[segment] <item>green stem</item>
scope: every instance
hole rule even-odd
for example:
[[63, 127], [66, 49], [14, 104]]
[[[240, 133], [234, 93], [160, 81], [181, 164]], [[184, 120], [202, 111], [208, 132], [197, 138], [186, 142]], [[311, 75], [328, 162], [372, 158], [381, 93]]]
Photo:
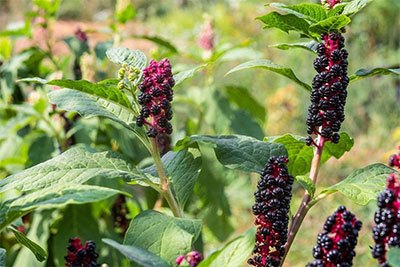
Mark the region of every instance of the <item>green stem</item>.
[[151, 142], [151, 147], [152, 157], [153, 157], [157, 172], [159, 176], [160, 180], [160, 187], [162, 196], [165, 198], [175, 217], [183, 217], [183, 213], [178, 204], [175, 198], [169, 185], [169, 180], [165, 172], [164, 168], [162, 164], [158, 147], [156, 138], [150, 138]]
[[[310, 202], [311, 202], [312, 198], [306, 190], [299, 208], [294, 216], [291, 224], [289, 229], [288, 238], [287, 242], [285, 246], [285, 253], [283, 257], [281, 263], [281, 267], [284, 262], [292, 244], [301, 225], [305, 217], [309, 210], [312, 206]], [[325, 139], [319, 135], [316, 143], [316, 147], [314, 151], [314, 156], [311, 165], [310, 173], [310, 177], [315, 185], [317, 180], [321, 161], [322, 154], [325, 142]]]

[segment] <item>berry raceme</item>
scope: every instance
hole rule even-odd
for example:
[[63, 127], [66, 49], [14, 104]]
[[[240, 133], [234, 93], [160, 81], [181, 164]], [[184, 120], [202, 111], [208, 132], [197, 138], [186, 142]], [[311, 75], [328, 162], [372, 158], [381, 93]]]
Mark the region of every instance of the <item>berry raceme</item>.
[[396, 167], [400, 169], [400, 145], [398, 148], [399, 152], [396, 154], [391, 155], [389, 159], [389, 166], [392, 167]]
[[347, 62], [348, 53], [344, 48], [344, 37], [336, 31], [331, 33], [321, 35], [322, 42], [317, 47], [317, 52], [318, 56], [314, 61], [314, 67], [318, 73], [314, 78], [312, 83], [311, 104], [308, 110], [307, 123], [307, 132], [310, 136], [307, 139], [307, 144], [310, 145], [314, 143], [312, 136], [313, 134], [322, 136], [325, 140], [329, 140], [334, 143], [338, 143], [340, 138], [338, 131], [340, 130], [341, 124], [345, 120], [344, 110], [347, 94], [347, 88], [349, 81], [347, 74], [348, 60]]
[[96, 267], [100, 265], [97, 262], [98, 255], [96, 252], [96, 244], [92, 241], [86, 241], [84, 247], [82, 244], [80, 238], [70, 238], [69, 241], [69, 245], [67, 248], [67, 255], [64, 257], [66, 261], [65, 267]]
[[178, 256], [176, 260], [176, 262], [177, 266], [181, 266], [184, 262], [188, 263], [190, 266], [191, 267], [195, 267], [203, 260], [203, 256], [200, 252], [196, 251], [192, 251], [184, 255]]
[[362, 226], [362, 222], [358, 220], [354, 215], [343, 206], [340, 206], [332, 215], [328, 217], [324, 225], [324, 231], [318, 235], [317, 244], [313, 249], [313, 253], [314, 261], [305, 265], [308, 267], [348, 267], [353, 266], [352, 262], [355, 255], [356, 254], [354, 250], [357, 243], [358, 233]]
[[290, 203], [292, 195], [291, 191], [294, 178], [288, 172], [287, 166], [288, 158], [283, 156], [279, 157], [271, 157], [268, 161], [264, 169], [261, 174], [261, 178], [258, 183], [257, 190], [254, 195], [255, 197], [255, 203], [253, 206], [253, 213], [256, 217], [255, 223], [257, 227], [255, 246], [253, 252], [253, 256], [248, 260], [248, 264], [258, 267], [272, 267], [279, 266], [285, 251], [284, 246], [287, 240]]
[[128, 209], [127, 205], [126, 198], [124, 195], [120, 194], [121, 195], [118, 195], [111, 210], [112, 215], [114, 219], [114, 226], [121, 230], [121, 232], [124, 236], [129, 226], [130, 220], [130, 219], [127, 218], [128, 214]]
[[171, 70], [171, 66], [168, 59], [164, 59], [159, 62], [152, 60], [147, 68], [143, 69], [143, 80], [139, 87], [141, 92], [138, 97], [138, 101], [141, 106], [141, 110], [139, 116], [137, 117], [136, 124], [140, 127], [147, 124], [149, 127], [147, 134], [149, 137], [154, 138], [158, 135], [163, 133], [170, 134], [172, 133], [172, 126], [169, 121], [171, 120], [173, 115], [170, 102], [173, 100], [173, 92], [172, 88], [175, 84]]
[[373, 228], [373, 237], [375, 244], [372, 250], [372, 254], [373, 258], [376, 258], [381, 266], [387, 267], [390, 266], [387, 262], [386, 253], [388, 247], [400, 247], [400, 201], [399, 197], [400, 191], [400, 181], [398, 175], [393, 173], [388, 176], [386, 189], [381, 193], [379, 194], [377, 202], [378, 207], [375, 213], [374, 219], [376, 224]]

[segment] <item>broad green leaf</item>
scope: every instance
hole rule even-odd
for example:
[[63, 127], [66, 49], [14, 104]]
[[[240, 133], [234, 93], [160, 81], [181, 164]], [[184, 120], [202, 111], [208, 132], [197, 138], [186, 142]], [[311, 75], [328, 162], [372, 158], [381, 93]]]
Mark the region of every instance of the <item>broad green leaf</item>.
[[124, 24], [135, 17], [136, 15], [136, 11], [133, 5], [128, 1], [117, 1], [116, 12], [115, 11], [116, 18], [118, 22]]
[[243, 235], [234, 239], [227, 244], [221, 249], [217, 251], [212, 254], [198, 265], [198, 267], [210, 267], [233, 266], [242, 266], [247, 259], [250, 255], [253, 249], [254, 245], [255, 233], [254, 229], [250, 229]]
[[4, 61], [8, 59], [11, 55], [12, 51], [12, 43], [10, 38], [4, 37], [0, 37], [0, 60]]
[[339, 143], [335, 144], [331, 142], [329, 142], [325, 143], [324, 150], [322, 156], [322, 160], [325, 161], [329, 159], [332, 156], [338, 159], [346, 152], [350, 151], [354, 144], [354, 139], [349, 136], [346, 132], [342, 132], [341, 134], [340, 132], [340, 138]]
[[230, 124], [230, 128], [232, 129], [234, 133], [242, 135], [248, 136], [259, 139], [262, 139], [265, 134], [259, 122], [258, 122], [251, 116], [249, 112], [239, 109], [235, 109], [237, 110], [233, 110]]
[[400, 266], [400, 248], [394, 247], [390, 247], [387, 256], [388, 262], [390, 265], [391, 266]]
[[162, 160], [167, 172], [170, 177], [172, 183], [171, 186], [178, 202], [182, 208], [193, 193], [193, 189], [200, 172], [201, 164], [201, 158], [195, 155], [187, 150], [182, 150], [178, 152], [169, 152], [163, 156]]
[[362, 9], [368, 4], [373, 1], [371, 0], [351, 0], [344, 8], [342, 14], [350, 16], [352, 16], [354, 15]]
[[191, 251], [192, 244], [199, 236], [201, 229], [201, 221], [197, 220], [178, 218], [168, 216], [152, 210], [146, 210], [134, 218], [131, 222], [125, 236], [124, 245], [132, 246], [136, 246], [149, 251], [157, 255], [166, 260], [169, 264], [174, 264], [177, 257]]
[[0, 248], [0, 267], [6, 267], [6, 250], [4, 248]]
[[386, 183], [386, 179], [389, 174], [396, 172], [396, 171], [382, 164], [376, 163], [357, 170], [352, 173], [346, 178], [340, 182], [324, 190], [323, 189], [323, 193], [329, 193], [340, 192], [357, 204], [362, 205], [366, 205], [372, 200], [376, 200], [377, 196], [385, 187]]
[[258, 140], [250, 137], [238, 135], [221, 135], [217, 136], [201, 135], [194, 135], [187, 140], [188, 144], [195, 142], [203, 142], [213, 144], [216, 155], [221, 164], [232, 169], [237, 169], [248, 172], [259, 172], [264, 168], [265, 164], [270, 157], [273, 156], [287, 155], [287, 151], [282, 145], [274, 143], [264, 142]]
[[400, 75], [400, 68], [376, 68], [372, 69], [360, 69], [355, 72], [356, 73], [350, 76], [350, 80], [351, 82], [374, 76], [379, 75], [388, 75], [392, 74], [396, 75]]
[[327, 17], [325, 9], [319, 4], [308, 3], [304, 3], [295, 5], [287, 5], [280, 3], [272, 3], [268, 5], [278, 10], [283, 11], [289, 14], [292, 14], [300, 18], [308, 20], [312, 22], [317, 22], [326, 19]]
[[309, 194], [311, 197], [312, 198], [313, 198], [316, 190], [315, 184], [313, 182], [310, 177], [306, 176], [296, 176], [295, 179]]
[[313, 150], [311, 146], [307, 146], [304, 141], [302, 141], [289, 134], [287, 134], [277, 138], [273, 140], [273, 142], [283, 144], [288, 152], [289, 163], [288, 161], [288, 170], [291, 175], [295, 177], [301, 175], [308, 173], [310, 170], [311, 163], [313, 156]]
[[313, 24], [309, 27], [309, 31], [317, 34], [326, 33], [343, 28], [351, 22], [350, 18], [342, 14], [342, 15], [331, 17], [328, 18], [319, 22]]
[[146, 66], [147, 62], [147, 58], [143, 52], [139, 50], [131, 50], [127, 48], [111, 48], [107, 49], [106, 54], [110, 61], [119, 65], [121, 65], [124, 63], [128, 64], [131, 67], [135, 67], [141, 70]]
[[77, 111], [80, 115], [89, 117], [98, 116], [105, 117], [119, 123], [125, 127], [130, 130], [134, 130], [135, 116], [132, 111], [120, 105], [115, 104], [107, 100], [103, 99], [80, 92], [75, 90], [67, 89], [61, 89], [47, 93], [51, 103], [56, 104], [59, 109], [70, 111]]
[[168, 41], [165, 39], [159, 36], [149, 35], [134, 35], [131, 37], [135, 38], [144, 39], [152, 42], [162, 47], [166, 48], [172, 52], [173, 53], [178, 53], [178, 51], [176, 47]]
[[37, 260], [41, 262], [45, 260], [47, 257], [47, 253], [44, 249], [34, 242], [26, 237], [25, 234], [22, 233], [16, 229], [12, 227], [8, 227], [14, 234], [16, 238], [17, 241], [21, 244], [25, 246], [34, 253], [35, 256]]
[[224, 88], [226, 94], [229, 101], [235, 103], [239, 108], [244, 110], [257, 119], [262, 122], [265, 122], [266, 116], [266, 111], [263, 105], [260, 104], [251, 94], [247, 88], [239, 86], [230, 85]]
[[167, 267], [171, 265], [161, 258], [153, 253], [140, 247], [132, 245], [122, 245], [113, 240], [105, 238], [101, 240], [106, 244], [116, 249], [130, 260], [142, 266], [151, 267]]
[[290, 79], [309, 91], [311, 91], [311, 86], [303, 82], [297, 78], [292, 69], [288, 68], [278, 65], [273, 62], [269, 60], [263, 59], [257, 59], [259, 60], [254, 60], [243, 63], [235, 67], [229, 71], [226, 75], [228, 75], [234, 72], [248, 69], [257, 68], [261, 68], [266, 69], [284, 76]]
[[298, 48], [306, 50], [312, 52], [316, 53], [316, 48], [318, 44], [318, 43], [314, 41], [309, 41], [311, 42], [292, 43], [283, 43], [272, 45], [271, 46], [282, 50], [286, 50]]
[[182, 71], [176, 74], [174, 74], [175, 86], [180, 84], [187, 79], [191, 78], [192, 77], [198, 72], [205, 68], [206, 66], [206, 64], [203, 64], [191, 69], [184, 71]]
[[304, 19], [303, 19], [291, 14], [283, 15], [276, 12], [272, 12], [268, 14], [257, 18], [259, 19], [265, 24], [264, 28], [276, 28], [281, 30], [287, 33], [289, 33], [289, 31], [293, 31], [300, 32], [300, 33], [312, 38], [312, 37], [309, 33], [309, 23]]
[[335, 5], [334, 8], [328, 10], [327, 16], [330, 17], [342, 14], [344, 9], [344, 7], [349, 3], [339, 3]]
[[[51, 208], [69, 204], [80, 204], [94, 202], [108, 198], [120, 192], [119, 191], [104, 187], [85, 185], [61, 183], [63, 184], [58, 184], [23, 195], [17, 198], [6, 201], [0, 210], [5, 210], [5, 215], [0, 217], [0, 229], [11, 223], [16, 219], [37, 208]], [[0, 212], [2, 215], [4, 212]]]
[[52, 159], [1, 180], [0, 181], [0, 193], [10, 189], [15, 189], [24, 192], [46, 188], [57, 184], [68, 183], [80, 184], [84, 183], [90, 179], [95, 177], [122, 178], [129, 180], [136, 178], [132, 174], [135, 170], [122, 156], [114, 152], [95, 152], [85, 147], [79, 147], [72, 148], [60, 155]]
[[96, 243], [97, 251], [101, 251], [101, 242], [100, 223], [99, 218], [96, 218], [93, 214], [93, 205], [89, 204], [84, 204], [82, 205], [69, 205], [62, 211], [62, 218], [57, 221], [58, 230], [56, 234], [53, 234], [53, 239], [52, 246], [54, 262], [56, 266], [62, 266], [65, 262], [64, 257], [66, 252], [65, 249], [68, 243], [69, 238], [79, 237], [83, 243], [88, 240], [92, 240]]

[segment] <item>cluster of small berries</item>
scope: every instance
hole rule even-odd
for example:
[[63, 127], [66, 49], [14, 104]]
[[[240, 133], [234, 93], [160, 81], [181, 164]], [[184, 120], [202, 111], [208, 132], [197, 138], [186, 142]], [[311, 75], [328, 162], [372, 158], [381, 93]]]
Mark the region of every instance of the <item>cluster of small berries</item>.
[[[76, 38], [80, 41], [82, 45], [89, 49], [88, 42], [88, 38], [85, 32], [80, 28], [78, 28], [75, 32], [74, 34]], [[73, 71], [75, 80], [81, 80], [82, 78], [82, 72], [80, 58], [75, 58], [73, 67]]]
[[312, 83], [311, 104], [308, 110], [307, 125], [307, 132], [310, 136], [307, 139], [306, 143], [310, 146], [313, 142], [312, 134], [321, 135], [325, 140], [329, 140], [334, 143], [338, 143], [340, 138], [338, 131], [340, 130], [341, 124], [345, 120], [344, 110], [347, 94], [346, 90], [349, 83], [349, 79], [347, 75], [348, 60], [347, 62], [348, 53], [344, 48], [344, 37], [340, 34], [336, 32], [332, 32], [328, 34], [321, 34], [322, 42], [317, 47], [318, 56], [314, 61], [314, 67], [318, 73], [314, 78]]
[[131, 66], [130, 67], [127, 63], [123, 63], [121, 68], [119, 69], [118, 74], [119, 83], [118, 84], [118, 88], [121, 90], [130, 88], [129, 87], [128, 82], [133, 83], [135, 83], [139, 77], [140, 72], [139, 68]]
[[130, 221], [127, 217], [128, 211], [127, 207], [126, 198], [124, 195], [120, 194], [121, 195], [118, 195], [111, 210], [112, 215], [114, 219], [114, 226], [120, 229], [124, 236], [129, 226]]
[[184, 255], [182, 255], [178, 257], [177, 256], [176, 263], [179, 266], [184, 262], [186, 261], [190, 266], [191, 267], [195, 267], [203, 260], [203, 256], [200, 252], [196, 251], [192, 251]]
[[378, 260], [382, 267], [388, 267], [389, 265], [386, 258], [387, 246], [392, 247], [400, 247], [400, 202], [399, 198], [400, 190], [400, 182], [394, 173], [388, 176], [386, 189], [378, 195], [377, 203], [378, 207], [375, 213], [374, 219], [376, 224], [373, 228], [373, 237], [375, 244], [372, 250], [372, 256]]
[[97, 262], [98, 255], [96, 252], [96, 244], [92, 241], [86, 241], [84, 247], [81, 242], [80, 238], [70, 238], [69, 241], [69, 245], [67, 248], [67, 255], [64, 257], [66, 261], [65, 267], [96, 267], [100, 265]]
[[396, 167], [400, 169], [400, 145], [398, 148], [399, 152], [396, 154], [391, 155], [389, 159], [389, 166], [392, 167]]
[[141, 92], [138, 97], [138, 102], [142, 107], [139, 116], [137, 117], [136, 124], [140, 127], [146, 124], [150, 127], [147, 133], [148, 136], [154, 138], [158, 135], [163, 133], [170, 134], [172, 133], [172, 126], [169, 121], [171, 120], [173, 115], [170, 102], [173, 100], [173, 92], [172, 88], [175, 84], [171, 70], [171, 66], [168, 59], [164, 59], [159, 62], [152, 60], [147, 68], [143, 69], [143, 80], [139, 87]]
[[248, 264], [258, 267], [272, 267], [279, 266], [285, 251], [284, 246], [287, 240], [290, 203], [292, 195], [291, 191], [294, 178], [288, 172], [287, 166], [288, 158], [283, 156], [270, 158], [261, 174], [261, 178], [258, 183], [257, 190], [254, 195], [255, 197], [255, 203], [253, 206], [253, 213], [256, 217], [255, 223], [257, 227], [255, 246], [253, 252], [253, 257], [248, 260]]
[[348, 267], [352, 266], [352, 262], [355, 255], [356, 254], [354, 250], [357, 243], [358, 233], [362, 226], [362, 222], [356, 219], [354, 215], [343, 206], [340, 206], [332, 215], [328, 217], [324, 225], [324, 231], [318, 235], [317, 245], [313, 249], [313, 256], [315, 260], [312, 262], [307, 264], [307, 267], [334, 267], [338, 266], [343, 267]]

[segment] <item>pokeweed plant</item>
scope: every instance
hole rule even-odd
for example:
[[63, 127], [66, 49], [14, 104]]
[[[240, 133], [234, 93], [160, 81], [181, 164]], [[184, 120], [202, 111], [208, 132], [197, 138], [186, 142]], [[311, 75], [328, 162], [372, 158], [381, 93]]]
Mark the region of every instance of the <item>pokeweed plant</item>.
[[[173, 67], [167, 59], [147, 62], [147, 58], [141, 51], [122, 48], [111, 48], [106, 51], [108, 59], [119, 66], [118, 78], [102, 80], [96, 83], [83, 80], [28, 78], [19, 81], [61, 87], [48, 93], [49, 100], [59, 109], [77, 112], [84, 117], [104, 117], [124, 127], [141, 142], [153, 160], [148, 164], [135, 164], [114, 151], [98, 151], [86, 146], [73, 146], [54, 158], [0, 180], [0, 192], [8, 192], [0, 207], [0, 231], [14, 233], [18, 241], [30, 249], [39, 261], [47, 260], [48, 253], [16, 228], [21, 224], [20, 218], [37, 209], [45, 210], [68, 205], [98, 202], [119, 194], [117, 205], [122, 208], [131, 195], [110, 185], [110, 181], [120, 179], [127, 184], [153, 188], [159, 195], [161, 202], [166, 201], [168, 208], [157, 204], [154, 209], [140, 210], [127, 227], [122, 212], [112, 211], [120, 223], [124, 237], [122, 244], [116, 237], [102, 239], [104, 243], [117, 250], [134, 263], [144, 266], [171, 266], [188, 264], [192, 266], [239, 266], [246, 261], [255, 266], [278, 266], [283, 264], [303, 220], [311, 207], [333, 193], [340, 192], [356, 203], [364, 205], [375, 198], [385, 185], [385, 176], [397, 172], [382, 164], [372, 164], [355, 171], [339, 183], [317, 191], [316, 184], [320, 166], [331, 157], [339, 158], [353, 146], [353, 140], [347, 133], [339, 132], [343, 120], [347, 86], [353, 81], [379, 74], [398, 73], [398, 70], [381, 68], [357, 71], [352, 77], [347, 75], [347, 53], [344, 49], [343, 28], [351, 22], [350, 17], [362, 9], [369, 1], [355, 0], [350, 2], [326, 1], [322, 5], [314, 4], [285, 5], [277, 2], [269, 5], [280, 12], [272, 12], [259, 18], [269, 28], [278, 28], [286, 32], [297, 31], [302, 37], [312, 39], [307, 43], [285, 44], [276, 45], [283, 49], [300, 48], [317, 53], [318, 57], [313, 63], [317, 73], [311, 84], [301, 81], [290, 68], [280, 66], [267, 60], [256, 60], [240, 65], [229, 72], [256, 67], [264, 68], [288, 77], [311, 93], [311, 103], [306, 123], [308, 138], [288, 134], [262, 139], [241, 135], [191, 135], [180, 140], [173, 149], [161, 156], [160, 147], [162, 136], [172, 133], [173, 86], [194, 75], [195, 69], [172, 75]], [[253, 212], [256, 216], [256, 232], [251, 229], [205, 258], [198, 251], [196, 242], [201, 234], [202, 222], [184, 210], [192, 193], [200, 170], [204, 144], [211, 145], [219, 162], [227, 168], [252, 173], [262, 173], [257, 188]], [[313, 252], [315, 260], [309, 266], [333, 266], [340, 263], [351, 265], [356, 238], [362, 224], [345, 207], [340, 207], [326, 222]], [[90, 265], [97, 266], [100, 254], [92, 241], [86, 241], [84, 246], [78, 237], [70, 236], [63, 242], [70, 244], [64, 253], [67, 264]], [[290, 216], [291, 188], [294, 181], [306, 189], [301, 205], [294, 216]], [[131, 8], [126, 7], [127, 17], [135, 16]], [[119, 17], [119, 24], [126, 21]], [[76, 77], [80, 78], [77, 67]], [[382, 254], [375, 252], [382, 259]]]

